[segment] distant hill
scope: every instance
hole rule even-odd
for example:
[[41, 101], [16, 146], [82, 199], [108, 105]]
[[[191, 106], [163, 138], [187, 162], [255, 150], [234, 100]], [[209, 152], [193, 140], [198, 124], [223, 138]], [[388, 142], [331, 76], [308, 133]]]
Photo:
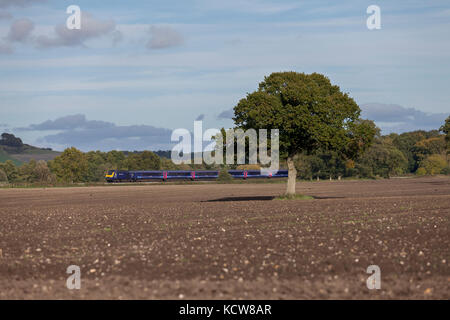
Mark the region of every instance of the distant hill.
[[[171, 159], [171, 150], [160, 150], [158, 151], [151, 151], [160, 157], [167, 158], [167, 159]], [[131, 154], [139, 154], [145, 151], [120, 151], [122, 152], [127, 156]]]
[[49, 148], [40, 148], [32, 146], [27, 144], [23, 144], [21, 139], [11, 134], [3, 133], [0, 140], [0, 162], [4, 162], [8, 160], [12, 160], [16, 165], [26, 162], [28, 162], [32, 159], [37, 161], [42, 160], [46, 161], [51, 160], [61, 153], [54, 151]]
[[17, 165], [21, 164], [19, 163], [21, 162], [14, 158], [13, 158], [7, 153], [4, 151], [3, 150], [1, 146], [0, 147], [0, 163], [3, 162], [7, 162], [5, 161], [10, 160], [12, 161]]

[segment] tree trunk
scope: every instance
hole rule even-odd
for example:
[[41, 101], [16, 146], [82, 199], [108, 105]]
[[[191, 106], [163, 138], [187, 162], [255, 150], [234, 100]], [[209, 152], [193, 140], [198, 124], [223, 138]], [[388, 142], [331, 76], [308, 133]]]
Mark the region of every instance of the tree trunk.
[[288, 178], [286, 194], [289, 195], [295, 195], [296, 191], [295, 192], [296, 184], [296, 179], [297, 171], [294, 164], [293, 157], [289, 156], [287, 159], [288, 171]]

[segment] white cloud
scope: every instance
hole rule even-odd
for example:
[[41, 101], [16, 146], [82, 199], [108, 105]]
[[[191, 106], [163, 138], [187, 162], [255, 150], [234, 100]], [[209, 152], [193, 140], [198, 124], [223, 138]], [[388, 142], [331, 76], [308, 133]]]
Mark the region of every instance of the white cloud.
[[150, 49], [160, 49], [178, 46], [183, 44], [184, 40], [182, 35], [176, 30], [169, 26], [151, 26], [149, 31], [151, 35], [151, 37], [146, 46]]
[[437, 130], [442, 125], [449, 114], [447, 113], [427, 113], [414, 108], [408, 108], [394, 104], [368, 103], [361, 105], [362, 113], [362, 117], [367, 119], [374, 120], [383, 131], [383, 133], [396, 132], [402, 132], [416, 130]]
[[100, 37], [114, 32], [116, 27], [114, 20], [107, 20], [105, 21], [94, 19], [92, 15], [83, 11], [81, 21], [81, 29], [76, 29], [70, 30], [64, 25], [59, 25], [55, 26], [55, 37], [50, 37], [45, 35], [41, 35], [36, 38], [36, 45], [41, 48], [57, 47], [61, 47], [84, 46], [86, 40]]
[[0, 54], [12, 54], [14, 50], [12, 46], [8, 43], [0, 43]]
[[46, 0], [0, 0], [0, 8], [13, 7], [25, 7], [41, 3], [46, 2]]
[[170, 139], [172, 131], [169, 129], [156, 127], [148, 125], [139, 125], [117, 126], [116, 124], [97, 120], [87, 120], [85, 115], [79, 114], [61, 117], [54, 120], [48, 120], [38, 124], [34, 124], [24, 128], [16, 128], [15, 131], [42, 131], [57, 130], [60, 132], [41, 137], [38, 142], [65, 147], [75, 146], [84, 150], [92, 150], [96, 149], [107, 150], [117, 149], [130, 150], [143, 150], [148, 149], [152, 150], [165, 149], [170, 149], [171, 141]]
[[0, 20], [7, 20], [12, 18], [12, 15], [9, 13], [5, 11], [0, 11]]
[[300, 7], [301, 5], [299, 1], [292, 1], [285, 3], [279, 3], [282, 1], [274, 1], [252, 0], [230, 0], [226, 1], [218, 0], [198, 0], [197, 3], [198, 10], [207, 11], [229, 11], [249, 13], [255, 14], [275, 14], [284, 12], [296, 9]]
[[14, 21], [10, 27], [10, 29], [7, 37], [9, 41], [14, 42], [23, 42], [28, 39], [34, 28], [34, 23], [30, 20], [26, 18], [22, 19], [19, 19]]

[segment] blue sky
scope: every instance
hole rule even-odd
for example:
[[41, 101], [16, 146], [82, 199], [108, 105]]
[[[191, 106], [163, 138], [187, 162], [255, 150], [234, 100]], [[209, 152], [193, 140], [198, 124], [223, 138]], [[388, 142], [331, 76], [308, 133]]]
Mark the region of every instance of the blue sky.
[[[231, 127], [230, 111], [245, 94], [254, 90], [265, 75], [278, 71], [322, 72], [353, 97], [363, 110], [363, 116], [375, 120], [385, 133], [439, 127], [449, 113], [450, 89], [450, 3], [446, 1], [374, 1], [354, 0], [332, 1], [207, 0], [185, 1], [122, 1], [0, 0], [0, 131], [9, 131], [21, 137], [28, 143], [62, 149], [72, 145], [84, 150], [97, 149], [151, 149], [168, 148], [171, 129], [179, 128], [192, 129], [194, 119], [204, 118], [204, 128]], [[80, 6], [82, 13], [82, 32], [74, 36], [65, 31], [66, 8], [72, 4]], [[381, 30], [367, 30], [367, 7], [373, 3], [381, 7]]]

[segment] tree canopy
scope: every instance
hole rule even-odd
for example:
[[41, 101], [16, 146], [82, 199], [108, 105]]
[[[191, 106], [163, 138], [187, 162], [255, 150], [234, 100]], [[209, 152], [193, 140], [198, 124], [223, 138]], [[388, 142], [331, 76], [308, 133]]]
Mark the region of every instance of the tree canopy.
[[445, 138], [446, 144], [447, 154], [450, 154], [450, 116], [448, 116], [445, 121], [444, 125], [439, 129], [446, 134]]
[[0, 145], [2, 145], [12, 147], [22, 147], [23, 145], [23, 143], [21, 139], [16, 137], [12, 134], [6, 133], [2, 133], [0, 141]]
[[237, 127], [244, 129], [279, 129], [280, 139], [280, 155], [287, 159], [289, 174], [287, 194], [295, 194], [295, 185], [296, 171], [293, 160], [294, 156], [302, 152], [309, 154], [319, 150], [328, 151], [335, 151], [340, 157], [353, 158], [370, 146], [376, 131], [373, 122], [362, 120], [360, 116], [360, 108], [356, 103], [347, 93], [343, 93], [337, 85], [333, 85], [326, 76], [316, 73], [309, 74], [292, 72], [276, 72], [267, 77], [260, 83], [257, 91], [250, 93], [237, 104], [234, 109], [234, 120]]

